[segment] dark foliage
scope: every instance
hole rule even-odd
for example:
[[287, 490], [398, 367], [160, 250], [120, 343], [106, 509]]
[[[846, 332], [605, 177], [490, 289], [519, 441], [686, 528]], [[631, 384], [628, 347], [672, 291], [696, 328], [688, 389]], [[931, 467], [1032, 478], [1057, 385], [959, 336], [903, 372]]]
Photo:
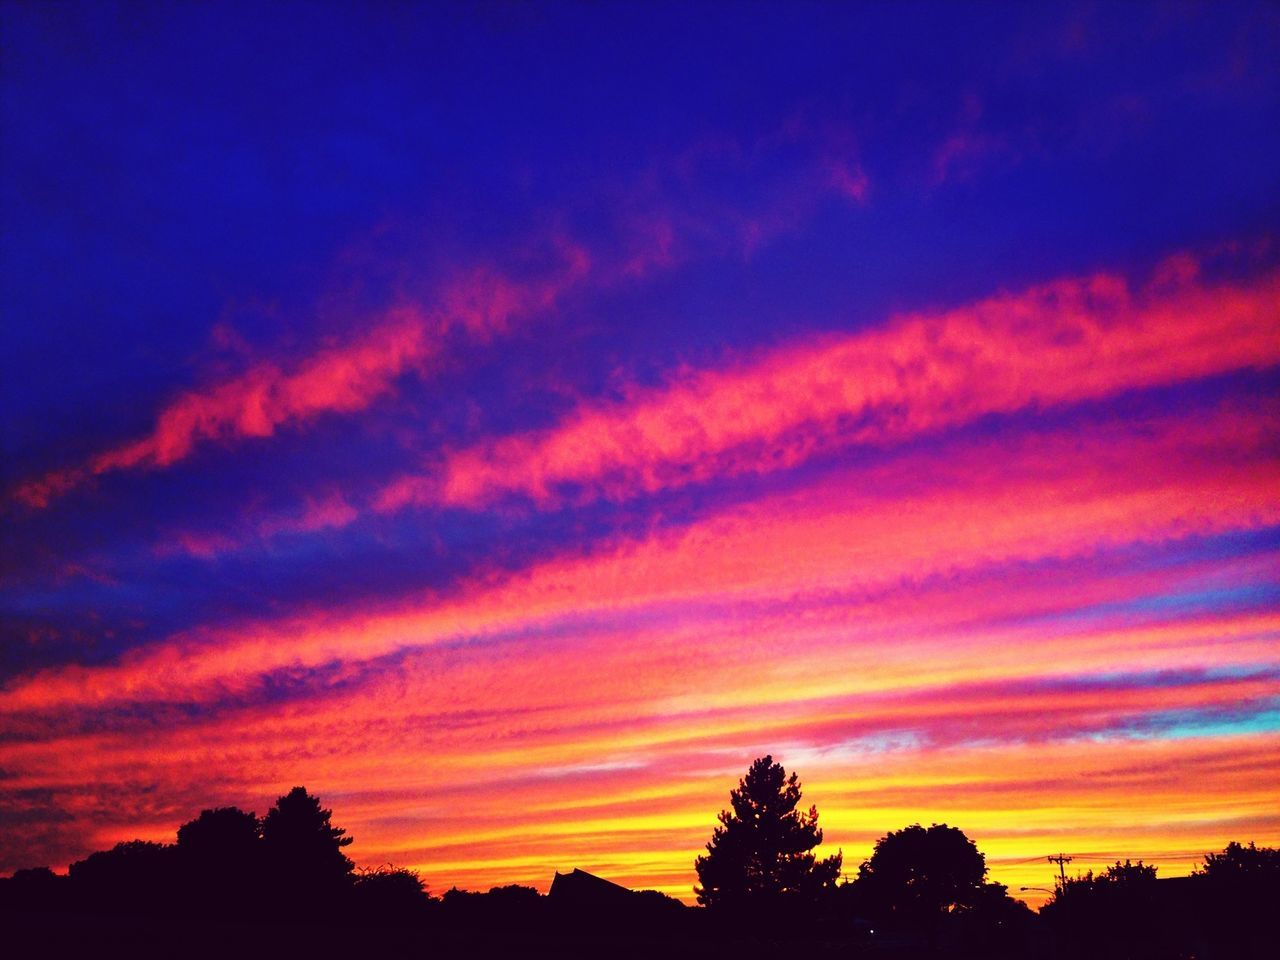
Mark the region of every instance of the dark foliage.
[[1042, 910], [1042, 915], [1063, 941], [1082, 945], [1098, 943], [1093, 950], [1104, 955], [1131, 957], [1162, 956], [1170, 945], [1166, 940], [1167, 929], [1158, 922], [1163, 911], [1156, 866], [1126, 860], [1115, 864], [1096, 874], [1091, 871], [1060, 883], [1052, 899]]
[[256, 852], [262, 833], [261, 824], [255, 814], [231, 807], [204, 810], [197, 818], [182, 825], [177, 832], [177, 846], [186, 856], [206, 867], [223, 863], [242, 861]]
[[698, 857], [695, 864], [699, 885], [694, 889], [699, 903], [709, 907], [742, 910], [778, 909], [784, 900], [798, 898], [816, 901], [824, 891], [831, 891], [840, 872], [842, 860], [841, 852], [819, 862], [811, 851], [823, 841], [816, 808], [798, 809], [801, 793], [799, 778], [766, 756], [755, 761], [736, 789], [730, 792], [730, 809], [722, 811], [705, 855]]
[[332, 811], [321, 807], [319, 799], [311, 795], [302, 787], [295, 787], [269, 810], [261, 825], [262, 849], [266, 876], [281, 912], [291, 915], [320, 913], [330, 909], [352, 882], [354, 864], [341, 850], [352, 842], [346, 831], [331, 824]]
[[1252, 842], [1246, 847], [1237, 842], [1230, 842], [1222, 853], [1210, 853], [1206, 855], [1203, 866], [1196, 871], [1196, 875], [1201, 875], [1213, 882], [1224, 884], [1259, 884], [1274, 890], [1280, 883], [1280, 849], [1259, 847]]
[[927, 828], [917, 824], [890, 833], [878, 841], [871, 857], [860, 866], [858, 878], [845, 891], [855, 913], [866, 918], [874, 929], [923, 947], [945, 945], [949, 948], [1005, 956], [1024, 949], [1034, 921], [1025, 905], [1009, 897], [1005, 885], [987, 882], [985, 857], [960, 829], [937, 823]]
[[1074, 878], [1068, 878], [1059, 885], [1047, 908], [1063, 911], [1082, 908], [1086, 905], [1108, 903], [1125, 903], [1134, 904], [1153, 895], [1156, 881], [1157, 868], [1152, 865], [1146, 865], [1140, 860], [1136, 863], [1126, 860], [1122, 865], [1119, 861], [1096, 875], [1091, 871]]
[[987, 870], [984, 856], [961, 830], [940, 823], [925, 828], [917, 824], [889, 834], [878, 841], [871, 857], [860, 866], [858, 882], [869, 903], [888, 916], [905, 918], [914, 923], [931, 923], [944, 914], [974, 905], [983, 886]]
[[1025, 903], [1010, 896], [1004, 884], [984, 882], [968, 904], [957, 907], [943, 923], [950, 926], [949, 939], [963, 952], [972, 956], [997, 957], [1023, 957], [1029, 955], [1038, 943], [1037, 917]]
[[544, 923], [544, 899], [535, 888], [517, 885], [493, 887], [486, 893], [466, 891], [455, 888], [446, 891], [441, 900], [441, 913], [449, 925], [462, 928], [481, 929], [504, 923], [536, 928]]
[[417, 872], [388, 866], [358, 871], [354, 877], [351, 900], [353, 908], [361, 919], [385, 922], [410, 922], [422, 919], [432, 903]]
[[[389, 865], [355, 872], [343, 851], [350, 840], [318, 800], [299, 787], [282, 797], [263, 820], [235, 808], [209, 809], [179, 828], [175, 845], [133, 840], [75, 862], [65, 877], [37, 867], [0, 879], [0, 920], [13, 955], [160, 955], [179, 943], [185, 956], [268, 956], [379, 951], [393, 955], [650, 956], [755, 958], [787, 952], [817, 957], [916, 958], [1064, 958], [1086, 953], [1098, 959], [1173, 960], [1270, 957], [1274, 953], [1269, 916], [1280, 895], [1280, 851], [1235, 843], [1210, 855], [1194, 875], [1161, 881], [1152, 865], [1128, 861], [1065, 881], [1039, 917], [986, 878], [985, 858], [961, 831], [945, 825], [911, 826], [883, 837], [853, 883], [833, 886], [840, 856], [817, 861], [811, 851], [821, 840], [816, 811], [801, 812], [799, 780], [766, 757], [756, 762], [739, 785], [697, 872], [715, 907], [697, 911], [655, 891], [632, 891], [579, 870], [557, 875], [551, 897], [517, 884], [477, 893], [451, 889], [439, 901], [430, 897], [417, 873]], [[722, 853], [746, 878], [707, 887], [723, 867], [707, 864]]]
[[1181, 929], [1188, 929], [1187, 918], [1194, 920], [1189, 930], [1195, 943], [1222, 947], [1222, 956], [1257, 957], [1275, 955], [1274, 912], [1280, 900], [1280, 849], [1231, 842], [1221, 853], [1208, 853], [1202, 868], [1191, 877], [1194, 887], [1184, 901], [1195, 901], [1177, 905]]
[[179, 872], [176, 846], [140, 840], [119, 843], [109, 851], [95, 852], [83, 860], [70, 864], [69, 875], [76, 900], [81, 907], [96, 912], [143, 913], [177, 909], [181, 903], [181, 894], [176, 882]]
[[48, 909], [49, 905], [66, 902], [69, 895], [69, 877], [56, 874], [47, 867], [19, 869], [10, 878], [0, 878], [0, 906], [20, 911], [36, 911]]
[[132, 840], [73, 863], [64, 878], [44, 868], [24, 870], [0, 882], [0, 910], [67, 912], [97, 916], [186, 918], [224, 922], [256, 922], [324, 916], [388, 920], [418, 918], [430, 901], [417, 874], [389, 866], [354, 875], [351, 861], [340, 851], [351, 842], [344, 830], [331, 824], [331, 811], [321, 808], [319, 800], [299, 786], [280, 799], [264, 819], [233, 807], [208, 809], [178, 828], [176, 845]]
[[182, 825], [177, 832], [178, 861], [183, 874], [183, 882], [189, 896], [204, 907], [239, 916], [250, 914], [263, 891], [261, 882], [263, 859], [260, 822], [255, 814], [231, 807], [204, 810], [197, 818]]

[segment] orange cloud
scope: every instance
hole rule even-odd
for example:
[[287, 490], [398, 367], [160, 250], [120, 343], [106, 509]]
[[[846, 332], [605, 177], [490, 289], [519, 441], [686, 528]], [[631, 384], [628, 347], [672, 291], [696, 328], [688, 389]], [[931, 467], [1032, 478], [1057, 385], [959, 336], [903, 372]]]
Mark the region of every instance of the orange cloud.
[[[1093, 736], [1114, 716], [1174, 707], [1237, 703], [1244, 687], [1275, 695], [1277, 679], [1205, 680], [1179, 687], [1043, 688], [1036, 692], [949, 684], [813, 702], [746, 703], [731, 710], [669, 716], [661, 699], [638, 695], [613, 718], [601, 718], [602, 695], [627, 685], [603, 663], [559, 679], [565, 700], [550, 715], [532, 711], [515, 683], [501, 690], [485, 689], [495, 672], [471, 677], [440, 657], [367, 688], [282, 709], [276, 704], [156, 731], [145, 739], [125, 732], [0, 747], [14, 789], [38, 788], [55, 797], [97, 796], [109, 784], [132, 799], [98, 844], [137, 835], [140, 823], [173, 826], [196, 811], [178, 805], [214, 802], [207, 792], [197, 800], [169, 800], [172, 813], [149, 806], [148, 796], [187, 798], [193, 769], [225, 771], [213, 789], [218, 800], [262, 809], [285, 783], [306, 782], [331, 801], [358, 841], [351, 852], [366, 864], [390, 861], [422, 868], [438, 891], [452, 884], [484, 888], [503, 881], [546, 885], [553, 870], [577, 864], [627, 882], [690, 895], [692, 861], [741, 766], [765, 745], [804, 775], [807, 797], [820, 806], [831, 846], [844, 846], [853, 867], [883, 831], [919, 820], [952, 822], [965, 828], [992, 858], [996, 880], [1038, 884], [1032, 859], [1057, 848], [1097, 857], [1146, 856], [1185, 872], [1198, 854], [1244, 835], [1273, 841], [1280, 834], [1272, 772], [1280, 768], [1280, 740], [1273, 734], [1168, 740], [1115, 736], [1102, 751]], [[942, 733], [972, 721], [978, 717], [967, 738], [846, 748], [844, 735], [899, 730], [904, 723]], [[472, 698], [435, 715], [417, 696], [447, 686]], [[738, 684], [733, 674], [710, 678], [710, 689], [726, 693]], [[1047, 740], [1035, 734], [1063, 718], [1068, 722]], [[141, 782], [162, 787], [157, 791], [132, 791]], [[577, 692], [583, 683], [596, 688], [592, 697]]]

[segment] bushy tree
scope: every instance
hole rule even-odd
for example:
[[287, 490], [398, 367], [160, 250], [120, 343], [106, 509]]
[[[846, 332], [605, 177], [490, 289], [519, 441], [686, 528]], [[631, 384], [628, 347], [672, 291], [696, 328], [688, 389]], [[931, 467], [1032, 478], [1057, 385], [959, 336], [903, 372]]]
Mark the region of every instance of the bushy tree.
[[1127, 901], [1148, 893], [1156, 879], [1157, 867], [1139, 862], [1126, 861], [1122, 864], [1118, 861], [1096, 874], [1091, 870], [1082, 875], [1066, 879], [1059, 885], [1045, 909], [1051, 913], [1077, 904]]
[[177, 831], [177, 851], [192, 899], [190, 906], [198, 911], [223, 912], [233, 908], [240, 912], [250, 907], [257, 893], [262, 864], [261, 824], [255, 814], [231, 806], [204, 810], [198, 817], [182, 825]]
[[842, 864], [841, 852], [819, 861], [811, 851], [823, 841], [816, 806], [806, 812], [799, 808], [802, 787], [795, 772], [789, 774], [769, 756], [756, 759], [736, 789], [730, 791], [730, 809], [721, 811], [706, 854], [697, 858], [695, 865], [699, 883], [695, 890], [698, 902], [709, 907], [736, 907], [776, 903], [786, 898], [811, 897], [834, 886]]
[[143, 914], [165, 912], [177, 901], [179, 873], [177, 869], [176, 848], [172, 845], [140, 840], [121, 842], [110, 850], [96, 852], [70, 865], [69, 874], [79, 904], [86, 909]]
[[363, 918], [385, 921], [411, 921], [420, 918], [431, 901], [420, 876], [416, 871], [388, 866], [359, 870], [354, 877], [353, 900], [357, 914]]
[[1203, 866], [1195, 871], [1196, 875], [1203, 876], [1212, 881], [1259, 883], [1273, 886], [1280, 882], [1280, 849], [1263, 847], [1259, 848], [1251, 841], [1247, 847], [1238, 842], [1230, 842], [1221, 853], [1210, 853], [1205, 856]]
[[940, 823], [926, 828], [916, 824], [888, 834], [877, 842], [871, 857], [861, 865], [857, 882], [861, 898], [882, 921], [933, 927], [943, 915], [977, 905], [984, 892], [987, 869], [984, 856], [961, 830]]
[[1095, 883], [1102, 885], [1140, 887], [1156, 881], [1157, 866], [1145, 864], [1140, 860], [1135, 863], [1127, 858], [1122, 865], [1118, 860], [1095, 877]]
[[1213, 943], [1222, 956], [1254, 957], [1269, 956], [1275, 952], [1273, 916], [1275, 905], [1280, 899], [1280, 849], [1230, 842], [1222, 852], [1206, 854], [1202, 868], [1193, 873], [1194, 905], [1186, 913], [1197, 918], [1204, 943]]
[[1161, 923], [1161, 907], [1157, 893], [1156, 866], [1127, 860], [1116, 863], [1097, 873], [1091, 871], [1060, 883], [1051, 900], [1041, 909], [1041, 915], [1053, 930], [1067, 943], [1082, 948], [1086, 945], [1099, 956], [1143, 957], [1156, 954], [1168, 945], [1164, 942], [1167, 926]]
[[257, 848], [261, 835], [261, 823], [255, 815], [232, 806], [203, 810], [198, 817], [180, 826], [177, 832], [177, 844], [179, 849], [187, 854], [210, 860], [216, 859], [223, 860], [236, 859], [251, 855]]

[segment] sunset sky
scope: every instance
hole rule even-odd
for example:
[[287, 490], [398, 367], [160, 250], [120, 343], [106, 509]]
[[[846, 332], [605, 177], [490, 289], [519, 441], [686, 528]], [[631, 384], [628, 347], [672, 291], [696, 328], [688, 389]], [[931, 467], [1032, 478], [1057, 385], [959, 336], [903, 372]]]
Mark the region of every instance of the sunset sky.
[[879, 835], [919, 821], [963, 828], [1010, 887], [1051, 885], [1050, 853], [1073, 855], [1072, 870], [1138, 857], [1174, 876], [1231, 840], [1280, 843], [1280, 11], [1259, 4], [821, 4], [3, 5], [0, 39], [0, 871], [67, 864], [127, 838], [166, 839], [204, 807], [234, 804], [260, 813], [296, 783], [319, 795], [354, 837], [353, 859], [420, 869], [432, 892], [519, 882], [540, 888], [573, 867], [692, 900], [693, 862], [750, 760], [767, 753], [796, 771], [850, 877]]

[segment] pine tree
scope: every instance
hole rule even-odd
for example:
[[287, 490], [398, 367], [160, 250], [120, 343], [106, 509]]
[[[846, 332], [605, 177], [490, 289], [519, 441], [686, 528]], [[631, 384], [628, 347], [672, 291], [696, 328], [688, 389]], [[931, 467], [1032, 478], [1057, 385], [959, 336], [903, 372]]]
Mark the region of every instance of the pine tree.
[[823, 841], [816, 808], [811, 806], [807, 812], [797, 809], [801, 796], [801, 786], [796, 773], [789, 774], [769, 756], [757, 759], [730, 795], [730, 809], [722, 811], [705, 855], [697, 858], [695, 865], [699, 882], [695, 892], [699, 903], [709, 907], [757, 905], [787, 898], [816, 896], [822, 889], [833, 887], [842, 867], [841, 852], [818, 862], [812, 850]]
[[333, 826], [331, 822], [332, 811], [321, 807], [319, 799], [311, 795], [302, 787], [295, 787], [269, 810], [262, 822], [262, 843], [282, 909], [293, 911], [319, 909], [351, 884], [354, 865], [341, 850], [353, 841], [343, 828]]

